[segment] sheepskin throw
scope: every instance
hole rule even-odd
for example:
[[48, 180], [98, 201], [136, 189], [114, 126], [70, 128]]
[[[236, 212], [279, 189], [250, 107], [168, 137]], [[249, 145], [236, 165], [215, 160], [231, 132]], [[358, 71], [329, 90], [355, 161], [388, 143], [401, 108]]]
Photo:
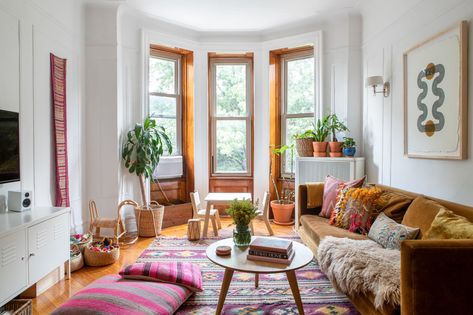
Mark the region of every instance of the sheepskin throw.
[[395, 306], [400, 305], [400, 251], [386, 249], [372, 240], [354, 240], [346, 238], [339, 238], [328, 236], [321, 241], [318, 250], [318, 258], [321, 269], [328, 277], [336, 289], [350, 296], [354, 296], [361, 293], [367, 294], [371, 293], [375, 296], [374, 304], [377, 309], [381, 309], [383, 305], [388, 304]]

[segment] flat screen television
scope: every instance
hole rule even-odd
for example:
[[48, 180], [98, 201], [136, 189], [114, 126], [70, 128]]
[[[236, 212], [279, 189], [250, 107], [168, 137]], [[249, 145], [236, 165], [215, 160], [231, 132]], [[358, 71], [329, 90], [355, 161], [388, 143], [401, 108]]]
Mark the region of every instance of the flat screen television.
[[0, 183], [6, 183], [20, 180], [20, 166], [19, 143], [19, 114], [15, 112], [0, 110]]

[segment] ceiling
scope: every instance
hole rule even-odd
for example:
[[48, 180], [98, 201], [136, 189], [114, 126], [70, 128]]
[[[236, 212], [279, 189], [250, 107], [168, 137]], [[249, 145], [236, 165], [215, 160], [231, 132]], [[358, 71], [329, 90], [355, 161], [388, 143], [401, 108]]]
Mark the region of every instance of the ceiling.
[[305, 21], [312, 21], [324, 14], [351, 9], [355, 8], [360, 0], [127, 0], [126, 2], [132, 7], [158, 19], [201, 32], [252, 31], [261, 32]]

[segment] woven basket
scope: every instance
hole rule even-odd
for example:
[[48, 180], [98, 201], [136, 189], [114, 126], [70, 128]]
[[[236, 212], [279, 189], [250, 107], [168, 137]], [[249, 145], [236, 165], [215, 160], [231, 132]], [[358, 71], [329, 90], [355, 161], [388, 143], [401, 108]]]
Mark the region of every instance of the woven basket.
[[84, 248], [88, 246], [93, 240], [93, 234], [91, 233], [90, 232], [89, 237], [87, 240], [80, 242], [75, 242], [74, 245], [77, 245], [82, 253], [84, 252]]
[[13, 300], [12, 300], [2, 307], [0, 307], [0, 313], [4, 314], [3, 313], [3, 311], [8, 311], [10, 315], [31, 315], [32, 313], [32, 304], [31, 300], [27, 299], [15, 299]]
[[[102, 266], [109, 265], [115, 263], [119, 259], [120, 253], [120, 249], [118, 246], [109, 252], [95, 251], [92, 248], [97, 244], [102, 242], [92, 242], [89, 246], [85, 247], [84, 252], [84, 256], [85, 264], [89, 266]], [[114, 245], [117, 246], [119, 245]]]
[[77, 271], [77, 270], [81, 269], [84, 265], [84, 261], [82, 253], [80, 247], [76, 244], [71, 244], [70, 255], [71, 272]]
[[297, 152], [300, 157], [312, 157], [313, 155], [313, 144], [312, 146], [313, 139], [309, 138], [305, 138], [307, 139], [296, 139], [296, 148]]
[[153, 203], [150, 209], [135, 207], [135, 214], [139, 237], [153, 237], [158, 236], [161, 232], [164, 213], [164, 206]]

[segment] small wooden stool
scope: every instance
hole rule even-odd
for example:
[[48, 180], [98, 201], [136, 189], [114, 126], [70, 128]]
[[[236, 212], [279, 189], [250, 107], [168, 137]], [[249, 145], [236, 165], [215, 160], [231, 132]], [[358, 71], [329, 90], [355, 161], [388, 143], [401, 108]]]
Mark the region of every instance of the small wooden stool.
[[189, 219], [188, 222], [188, 227], [187, 232], [188, 240], [193, 241], [201, 240], [200, 239], [200, 225], [201, 219]]

